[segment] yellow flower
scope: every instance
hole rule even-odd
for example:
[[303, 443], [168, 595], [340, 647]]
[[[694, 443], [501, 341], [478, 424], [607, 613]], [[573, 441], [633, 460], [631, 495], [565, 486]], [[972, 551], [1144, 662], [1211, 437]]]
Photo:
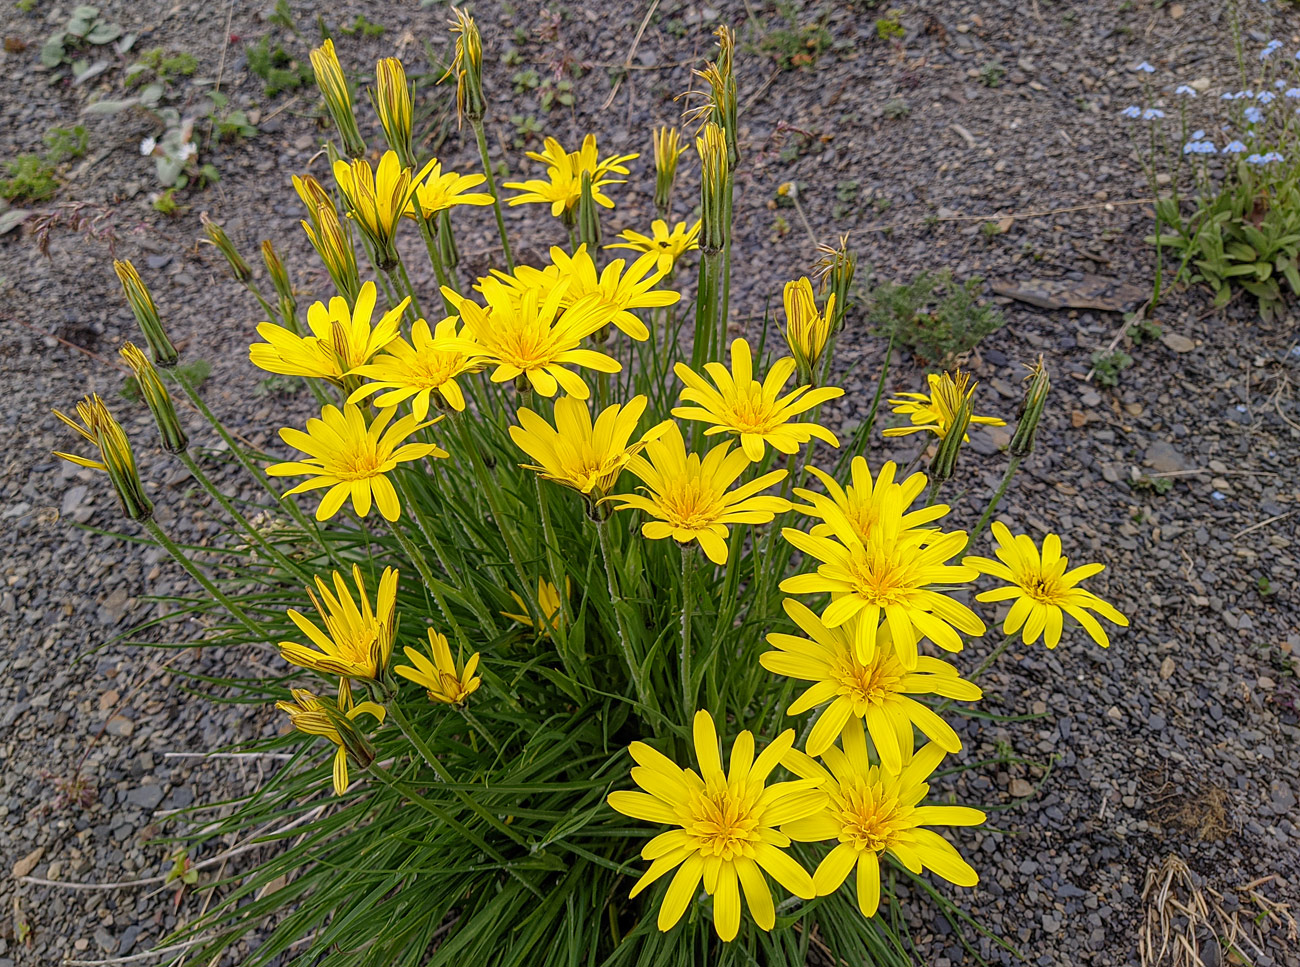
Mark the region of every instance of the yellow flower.
[[835, 531], [830, 521], [838, 515], [846, 521], [854, 537], [864, 543], [875, 535], [886, 508], [892, 508], [891, 513], [901, 514], [897, 539], [921, 545], [940, 535], [940, 531], [923, 526], [944, 516], [949, 510], [948, 505], [938, 504], [908, 512], [906, 510], [924, 490], [928, 479], [923, 473], [914, 473], [902, 483], [895, 483], [896, 464], [889, 460], [882, 466], [874, 486], [867, 460], [859, 455], [851, 461], [851, 484], [844, 488], [826, 472], [810, 465], [807, 469], [823, 483], [829, 496], [801, 488], [794, 489], [795, 495], [809, 501], [808, 505], [795, 507], [800, 513], [822, 520], [809, 531], [815, 537], [832, 537]]
[[1122, 627], [1130, 625], [1127, 617], [1096, 595], [1078, 586], [1080, 582], [1104, 570], [1104, 564], [1090, 563], [1068, 570], [1068, 559], [1061, 554], [1059, 535], [1049, 534], [1044, 538], [1041, 554], [1028, 535], [1013, 536], [1002, 522], [993, 522], [992, 533], [998, 544], [995, 550], [998, 561], [974, 556], [964, 558], [963, 564], [979, 572], [1010, 582], [1008, 586], [980, 593], [975, 598], [982, 602], [1015, 600], [1006, 617], [1003, 630], [1008, 636], [1020, 631], [1024, 641], [1032, 645], [1041, 634], [1049, 650], [1059, 644], [1063, 628], [1063, 612], [1076, 620], [1096, 643], [1104, 647], [1110, 644], [1108, 636], [1091, 611]]
[[[292, 689], [293, 702], [277, 701], [277, 707], [288, 714], [293, 728], [307, 734], [324, 736], [337, 746], [333, 761], [333, 786], [336, 794], [341, 795], [346, 791], [349, 785], [347, 741], [354, 739], [350, 736], [346, 741], [325, 710], [325, 704], [307, 689]], [[364, 701], [352, 707], [349, 694], [344, 696], [337, 713], [350, 722], [362, 714], [369, 714], [382, 723], [387, 712], [383, 707], [371, 701]]]
[[510, 426], [511, 439], [535, 461], [537, 465], [522, 465], [543, 477], [587, 494], [603, 495], [611, 491], [624, 466], [652, 440], [667, 431], [671, 421], [664, 421], [647, 431], [633, 443], [629, 441], [648, 403], [647, 397], [638, 394], [627, 405], [612, 404], [600, 412], [593, 426], [587, 402], [569, 397], [558, 398], [554, 407], [555, 427], [550, 426], [543, 417], [527, 408], [518, 410], [519, 426]]
[[443, 348], [462, 348], [495, 365], [491, 378], [493, 382], [504, 382], [523, 375], [540, 395], [553, 397], [559, 389], [582, 400], [590, 394], [582, 378], [563, 367], [570, 364], [609, 373], [619, 372], [622, 364], [601, 352], [580, 348], [580, 342], [607, 322], [607, 313], [595, 296], [584, 299], [561, 312], [561, 302], [567, 282], [562, 282], [544, 296], [531, 289], [518, 296], [496, 278], [482, 279], [482, 292], [487, 308], [482, 307], [444, 286], [442, 292], [460, 312], [469, 340], [448, 341]]
[[708, 712], [696, 712], [693, 735], [699, 771], [681, 768], [649, 745], [634, 741], [628, 749], [637, 764], [630, 776], [644, 791], [617, 790], [606, 797], [611, 808], [635, 819], [677, 827], [652, 838], [640, 854], [652, 863], [630, 891], [631, 898], [675, 868], [657, 917], [660, 931], [671, 930], [694, 900], [701, 885], [714, 899], [714, 925], [719, 937], [728, 942], [737, 936], [741, 914], [741, 889], [756, 925], [769, 932], [775, 924], [775, 907], [764, 872], [797, 897], [809, 900], [815, 895], [811, 876], [784, 851], [790, 840], [777, 828], [825, 810], [826, 796], [815, 781], [797, 780], [767, 785], [768, 776], [793, 746], [794, 730], [786, 730], [755, 758], [754, 736], [743, 730], [732, 747], [729, 772], [724, 772], [714, 723]]
[[679, 425], [673, 422], [661, 436], [647, 443], [645, 455], [634, 455], [626, 467], [646, 484], [647, 495], [623, 494], [608, 499], [621, 501], [616, 510], [639, 509], [656, 519], [643, 523], [642, 532], [647, 539], [672, 538], [683, 545], [696, 540], [712, 562], [723, 566], [728, 560], [728, 524], [764, 524], [790, 509], [790, 502], [777, 496], [764, 496], [759, 493], [784, 478], [786, 470], [775, 470], [732, 490], [728, 490], [747, 469], [750, 461], [741, 450], [732, 450], [727, 443], [716, 445], [704, 456], [687, 452]]
[[598, 299], [597, 307], [607, 320], [634, 340], [643, 341], [649, 338], [647, 326], [630, 310], [668, 306], [680, 301], [680, 293], [668, 290], [653, 290], [654, 286], [663, 278], [664, 272], [657, 268], [657, 257], [647, 254], [640, 257], [624, 272], [626, 259], [614, 259], [598, 275], [592, 258], [584, 243], [570, 256], [558, 247], [552, 247], [550, 254], [557, 271], [556, 278], [568, 282], [560, 305], [570, 306], [592, 296]]
[[730, 373], [720, 362], [705, 363], [705, 370], [712, 378], [716, 388], [683, 363], [676, 363], [674, 371], [686, 386], [679, 399], [697, 405], [673, 408], [672, 415], [714, 424], [704, 432], [708, 435], [728, 432], [738, 434], [745, 457], [755, 462], [762, 459], [765, 443], [783, 453], [791, 454], [815, 437], [836, 447], [840, 444], [834, 434], [819, 424], [806, 422], [789, 422], [792, 417], [844, 394], [838, 387], [811, 389], [805, 385], [782, 397], [782, 388], [796, 369], [794, 359], [786, 356], [775, 363], [762, 384], [753, 378], [751, 349], [745, 339], [736, 339], [731, 346], [732, 367]]
[[407, 658], [413, 666], [397, 665], [394, 669], [395, 673], [425, 688], [429, 701], [459, 706], [464, 704], [470, 695], [480, 687], [481, 679], [474, 674], [480, 661], [480, 653], [473, 654], [459, 672], [456, 667], [446, 636], [429, 627], [428, 637], [432, 661], [421, 652], [411, 647], [403, 648]]
[[553, 138], [546, 138], [544, 153], [529, 152], [528, 157], [547, 164], [547, 179], [505, 183], [504, 187], [519, 190], [524, 193], [508, 200], [511, 207], [527, 203], [543, 203], [551, 205], [551, 216], [559, 217], [567, 212], [571, 214], [580, 201], [582, 176], [584, 172], [591, 176], [592, 201], [605, 208], [612, 209], [615, 203], [600, 189], [608, 185], [625, 183], [625, 179], [609, 178], [610, 173], [628, 174], [625, 162], [637, 158], [637, 154], [612, 156], [602, 160], [598, 158], [595, 135], [589, 133], [578, 151], [568, 152]]
[[544, 140], [544, 152], [526, 152], [527, 157], [551, 167], [559, 166], [567, 158], [573, 165], [576, 172], [588, 172], [594, 181], [601, 179], [610, 173], [624, 175], [630, 174], [626, 163], [639, 157], [638, 153], [609, 156], [603, 159], [599, 158], [595, 134], [587, 134], [578, 150], [567, 153], [558, 140], [549, 137]]
[[267, 342], [250, 345], [250, 358], [254, 365], [273, 373], [323, 378], [337, 382], [397, 339], [402, 315], [411, 299], [405, 299], [397, 306], [383, 315], [372, 329], [371, 322], [377, 295], [375, 284], [367, 281], [361, 288], [354, 308], [349, 309], [347, 301], [339, 296], [333, 297], [327, 308], [324, 302], [315, 302], [308, 309], [308, 324], [313, 335], [304, 337], [271, 322], [259, 323], [257, 332]]
[[806, 750], [810, 756], [819, 756], [836, 741], [851, 718], [864, 721], [884, 767], [897, 773], [913, 752], [913, 727], [918, 729], [947, 752], [961, 752], [962, 744], [956, 732], [930, 707], [914, 700], [911, 695], [933, 695], [972, 702], [982, 696], [981, 688], [961, 678], [955, 666], [930, 656], [921, 656], [914, 671], [905, 669], [895, 653], [887, 624], [878, 629], [876, 653], [870, 662], [859, 661], [854, 644], [855, 632], [852, 622], [838, 628], [829, 628], [807, 607], [792, 599], [784, 599], [784, 610], [807, 637], [778, 633], [769, 634], [766, 639], [776, 650], [760, 654], [760, 663], [771, 672], [814, 683], [788, 709], [786, 714], [799, 715], [830, 701], [807, 737]]
[[976, 826], [986, 821], [985, 813], [972, 807], [921, 804], [929, 790], [928, 779], [946, 754], [936, 742], [926, 745], [899, 770], [871, 764], [862, 724], [855, 718], [848, 721], [842, 738], [843, 750], [832, 745], [822, 756], [830, 770], [794, 749], [781, 760], [794, 774], [816, 781], [829, 798], [824, 810], [806, 818], [782, 824], [781, 831], [793, 840], [803, 842], [839, 840], [812, 875], [818, 897], [835, 893], [855, 866], [859, 910], [867, 917], [875, 916], [880, 902], [880, 855], [887, 853], [916, 875], [927, 869], [958, 886], [974, 887], [979, 875], [941, 835], [923, 827], [931, 825]]
[[[955, 377], [949, 373], [931, 374], [927, 377], [930, 393], [903, 393], [889, 401], [895, 413], [909, 416], [912, 426], [890, 428], [883, 431], [884, 437], [898, 437], [917, 432], [934, 432], [941, 440], [945, 437], [963, 401], [971, 398], [977, 385], [969, 383], [969, 375], [958, 371]], [[972, 415], [969, 422], [973, 425], [1006, 426], [1005, 420], [994, 417]], [[963, 435], [963, 442], [969, 442], [969, 435]]]
[[265, 470], [269, 476], [311, 475], [311, 479], [285, 492], [285, 497], [305, 491], [329, 487], [316, 512], [316, 519], [322, 521], [334, 517], [350, 495], [356, 513], [364, 519], [370, 511], [372, 499], [386, 520], [396, 521], [401, 511], [395, 488], [385, 475], [402, 462], [418, 460], [427, 456], [446, 457], [447, 453], [435, 445], [424, 443], [402, 443], [411, 435], [441, 418], [423, 424], [408, 413], [389, 427], [397, 408], [384, 408], [368, 427], [361, 409], [349, 402], [341, 412], [337, 406], [327, 405], [321, 410], [321, 419], [308, 419], [306, 432], [286, 427], [279, 431], [284, 442], [309, 455], [306, 460], [272, 465]]
[[296, 609], [289, 609], [287, 615], [316, 648], [292, 641], [280, 641], [281, 656], [291, 664], [347, 679], [378, 680], [388, 667], [397, 628], [396, 599], [398, 571], [386, 567], [379, 582], [375, 606], [372, 610], [360, 567], [354, 563], [352, 573], [360, 606], [356, 603], [342, 573], [333, 571], [334, 590], [319, 576], [315, 577], [316, 591], [308, 590], [313, 604], [324, 625], [324, 630]]
[[606, 245], [604, 249], [627, 249], [656, 255], [659, 272], [665, 275], [672, 272], [678, 260], [688, 251], [699, 250], [698, 241], [701, 223], [698, 219], [689, 229], [686, 222], [677, 222], [670, 232], [667, 223], [660, 218], [651, 222], [651, 235], [647, 236], [631, 230], [624, 230], [619, 237], [625, 241]]
[[107, 472], [124, 514], [134, 520], [146, 520], [151, 517], [153, 505], [144, 491], [129, 440], [100, 397], [94, 393], [77, 404], [76, 411], [80, 424], [58, 410], [53, 411], [57, 418], [95, 446], [99, 454], [97, 459], [56, 451], [54, 455], [80, 466]]
[[[537, 602], [541, 612], [542, 625], [538, 631], [540, 636], [549, 637], [553, 631], [557, 630], [562, 626], [563, 613], [560, 596], [557, 587], [548, 581], [539, 577], [537, 595]], [[501, 612], [502, 616], [517, 621], [530, 627], [534, 627], [534, 622], [528, 613], [529, 609], [527, 604], [521, 596], [512, 590], [510, 594], [520, 609], [520, 613]], [[571, 579], [565, 578], [565, 596], [567, 600], [571, 593]]]
[[815, 379], [817, 367], [833, 329], [836, 301], [834, 293], [828, 296], [824, 312], [818, 310], [811, 281], [805, 276], [797, 281], [786, 282], [783, 295], [786, 318], [785, 339], [798, 367], [800, 380], [809, 384]]
[[412, 344], [399, 336], [386, 346], [386, 352], [369, 363], [355, 368], [352, 373], [374, 381], [353, 391], [346, 402], [355, 403], [376, 393], [375, 405], [381, 408], [395, 407], [408, 399], [412, 399], [412, 412], [417, 420], [424, 420], [429, 410], [431, 394], [436, 390], [450, 406], [459, 412], [465, 410], [465, 399], [455, 377], [468, 372], [476, 372], [479, 367], [472, 357], [461, 349], [439, 349], [453, 339], [458, 346], [463, 341], [457, 331], [455, 316], [439, 321], [432, 333], [426, 320], [418, 319], [412, 327]]
[[417, 205], [425, 218], [459, 205], [480, 206], [492, 205], [494, 199], [491, 194], [468, 192], [486, 181], [486, 176], [481, 174], [461, 175], [453, 171], [442, 172], [440, 162], [435, 161], [426, 178], [417, 184], [412, 203], [407, 206], [406, 214], [414, 216]]
[[971, 580], [978, 574], [972, 567], [945, 565], [946, 560], [961, 552], [966, 543], [966, 532], [951, 532], [936, 538], [923, 548], [901, 538], [901, 508], [894, 504], [882, 514], [878, 534], [863, 544], [840, 516], [831, 518], [835, 538], [818, 537], [785, 527], [783, 537], [811, 558], [822, 562], [815, 572], [784, 579], [779, 588], [788, 594], [832, 594], [832, 601], [820, 616], [828, 628], [839, 628], [861, 613], [854, 637], [859, 661], [867, 665], [874, 660], [882, 613], [890, 629], [893, 644], [904, 669], [916, 669], [918, 661], [917, 643], [923, 636], [949, 652], [959, 652], [963, 646], [959, 631], [982, 636], [986, 626], [969, 608], [930, 586], [951, 585]]
[[406, 212], [417, 185], [424, 180], [437, 162], [432, 160], [414, 176], [411, 169], [403, 166], [395, 152], [390, 150], [384, 153], [375, 171], [363, 157], [350, 162], [336, 160], [333, 168], [335, 179], [349, 206], [349, 217], [353, 218], [374, 247], [379, 268], [389, 272], [398, 262], [394, 241], [399, 219]]

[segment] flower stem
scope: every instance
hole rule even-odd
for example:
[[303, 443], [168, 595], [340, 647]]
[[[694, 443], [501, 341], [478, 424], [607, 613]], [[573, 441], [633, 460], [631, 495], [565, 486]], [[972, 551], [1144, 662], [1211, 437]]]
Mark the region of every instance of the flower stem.
[[237, 605], [214, 584], [184, 553], [166, 534], [154, 519], [150, 518], [143, 521], [144, 526], [155, 539], [197, 582], [237, 620], [254, 635], [259, 642], [265, 642], [265, 631], [252, 621], [244, 610]]
[[943, 482], [937, 475], [931, 481], [924, 506], [927, 508], [933, 505], [937, 497]]
[[615, 566], [615, 558], [609, 534], [610, 521], [606, 520], [596, 524], [599, 542], [607, 576], [608, 589], [615, 613], [619, 634], [619, 642], [640, 703], [648, 709], [658, 711], [658, 707], [645, 683], [642, 669], [632, 650], [632, 637], [628, 627], [624, 611], [626, 603], [619, 589], [619, 582]]
[[[445, 619], [452, 628], [459, 644], [464, 649], [472, 651], [464, 632], [451, 610], [445, 597], [439, 589], [439, 585], [422, 553], [401, 528], [397, 521], [391, 521], [390, 529], [419, 573], [426, 587], [433, 596]], [[410, 500], [404, 489], [403, 496]]]
[[989, 654], [972, 674], [966, 678], [969, 681], [974, 681], [982, 676], [996, 661], [1005, 651], [1011, 643], [1018, 635], [1013, 634], [1006, 636], [1002, 642]]
[[481, 118], [472, 118], [471, 122], [474, 129], [488, 189], [493, 198], [493, 207], [508, 272], [514, 273], [514, 263], [491, 164], [484, 124]]
[[424, 238], [431, 263], [437, 279], [445, 311], [449, 314], [455, 314], [455, 307], [447, 296], [441, 293], [443, 287], [455, 289], [451, 284], [439, 249], [434, 227], [430, 220], [420, 217], [419, 222], [421, 233]]
[[681, 621], [682, 649], [680, 659], [682, 696], [683, 700], [682, 712], [684, 716], [689, 716], [694, 710], [694, 690], [692, 680], [692, 583], [694, 568], [694, 551], [690, 545], [681, 545], [682, 607]]
[[984, 511], [975, 528], [971, 533], [963, 550], [963, 554], [971, 548], [982, 534], [989, 521], [1007, 490], [1024, 457], [1012, 455], [1002, 479]]

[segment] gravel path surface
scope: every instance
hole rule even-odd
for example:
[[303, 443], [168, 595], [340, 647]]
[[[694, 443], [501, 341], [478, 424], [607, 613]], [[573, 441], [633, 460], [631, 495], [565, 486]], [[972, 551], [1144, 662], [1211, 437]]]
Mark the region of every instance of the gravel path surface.
[[[1156, 313], [1164, 339], [1138, 347], [1114, 389], [1085, 380], [1091, 353], [1109, 344], [1122, 319], [1101, 310], [1044, 310], [999, 297], [1008, 321], [970, 358], [983, 411], [1014, 417], [1023, 363], [1043, 352], [1055, 380], [1039, 443], [999, 513], [1019, 530], [1062, 533], [1067, 555], [1108, 564], [1094, 588], [1134, 620], [1106, 652], [1075, 634], [1056, 651], [1015, 647], [987, 679], [985, 709], [1013, 720], [960, 720], [969, 761], [1004, 760], [964, 772], [954, 785], [959, 800], [996, 808], [989, 826], [964, 835], [983, 882], [957, 900], [1036, 964], [1137, 964], [1145, 879], [1172, 855], [1188, 864], [1187, 885], [1245, 931], [1236, 946], [1250, 964], [1300, 965], [1300, 945], [1283, 909], [1252, 927], [1267, 902], [1300, 910], [1298, 667], [1300, 364], [1294, 315], [1263, 325], [1243, 303], [1216, 312], [1199, 290], [1175, 293]], [[127, 647], [120, 639], [190, 585], [168, 560], [96, 531], [120, 526], [105, 482], [49, 455], [70, 439], [48, 410], [97, 390], [138, 442], [154, 436], [146, 410], [122, 399], [116, 348], [136, 332], [111, 270], [109, 240], [144, 273], [183, 352], [213, 364], [205, 392], [214, 408], [254, 445], [274, 446], [274, 428], [309, 411], [308, 399], [276, 392], [246, 360], [258, 308], [199, 239], [201, 210], [223, 224], [251, 261], [264, 237], [281, 251], [305, 303], [328, 287], [302, 234], [290, 174], [325, 172], [315, 98], [297, 91], [266, 98], [242, 51], [270, 30], [301, 56], [307, 50], [254, 5], [103, 2], [102, 17], [146, 34], [136, 45], [195, 53], [200, 68], [168, 98], [191, 111], [220, 70], [223, 88], [259, 125], [256, 138], [205, 150], [222, 177], [214, 187], [177, 196], [186, 209], [168, 219], [152, 209], [153, 167], [137, 147], [157, 126], [142, 112], [89, 120], [90, 153], [65, 171], [66, 187], [37, 210], [103, 216], [91, 233], [57, 226], [42, 257], [29, 227], [0, 237], [0, 358], [10, 386], [0, 461], [0, 531], [14, 549], [1, 564], [0, 627], [10, 652], [0, 674], [0, 851], [11, 874], [0, 882], [0, 967], [130, 957], [203, 909], [206, 893], [166, 890], [168, 811], [248, 791], [275, 762], [195, 756], [281, 727], [271, 712], [208, 703], [185, 692], [186, 675], [249, 667], [259, 656]], [[650, 126], [671, 121], [716, 22], [737, 26], [744, 157], [738, 183], [734, 326], [755, 334], [783, 279], [807, 272], [813, 245], [846, 231], [878, 281], [939, 267], [1008, 286], [1091, 275], [1147, 287], [1152, 263], [1144, 182], [1117, 112], [1141, 97], [1137, 61], [1151, 61], [1159, 88], [1203, 78], [1214, 91], [1234, 82], [1222, 1], [902, 3], [902, 41], [878, 39], [879, 8], [863, 2], [806, 3], [796, 22], [823, 24], [832, 43], [809, 68], [785, 70], [757, 40], [786, 24], [772, 3], [697, 4], [663, 0], [628, 54], [649, 3], [557, 4], [555, 17], [532, 3], [479, 3], [499, 155], [518, 173], [523, 159], [512, 141], [528, 115], [567, 143], [594, 129], [605, 147], [648, 150]], [[11, 2], [1, 11], [0, 154], [38, 150], [50, 124], [71, 125], [88, 99], [121, 95], [122, 63], [80, 86], [39, 67], [39, 46], [70, 9], [47, 3], [24, 15]], [[335, 29], [362, 15], [386, 29], [380, 38], [336, 35], [345, 65], [359, 69], [398, 49], [412, 72], [424, 70], [423, 41], [441, 51], [445, 8], [346, 1], [325, 14]], [[214, 541], [219, 513], [181, 468], [146, 448], [142, 459], [161, 522], [188, 543]], [[868, 407], [883, 346], [856, 312], [836, 363], [849, 391], [834, 417], [850, 426]], [[934, 967], [969, 962], [945, 923], [924, 902], [908, 906], [920, 949]], [[1006, 431], [979, 431], [962, 462], [974, 495], [988, 494], [1003, 472]], [[574, 84], [575, 106], [543, 111], [538, 88], [516, 97], [510, 76], [531, 68], [542, 78], [575, 63], [588, 69]], [[1249, 3], [1249, 42], [1300, 39], [1295, 5]], [[623, 188], [606, 231], [643, 226], [654, 206], [644, 177]], [[463, 218], [463, 273], [487, 266], [491, 219]], [[472, 145], [434, 115], [429, 123], [445, 164], [472, 171]], [[214, 436], [195, 418], [188, 422], [212, 472], [240, 487]], [[556, 234], [542, 211], [509, 211], [511, 232], [536, 240]], [[182, 619], [145, 631], [149, 641], [194, 641], [203, 631]], [[888, 389], [919, 389], [921, 368], [899, 356]], [[876, 440], [868, 459], [911, 459], [916, 442]], [[44, 886], [23, 877], [67, 883], [145, 882], [103, 891]], [[954, 495], [958, 520], [974, 521], [983, 501]], [[305, 36], [315, 37], [315, 8], [292, 4]], [[808, 225], [776, 189], [794, 180]], [[998, 87], [980, 83], [989, 62], [1004, 68]], [[997, 637], [964, 653], [972, 668]], [[1015, 960], [985, 942], [991, 963]], [[689, 173], [678, 200], [696, 191]]]

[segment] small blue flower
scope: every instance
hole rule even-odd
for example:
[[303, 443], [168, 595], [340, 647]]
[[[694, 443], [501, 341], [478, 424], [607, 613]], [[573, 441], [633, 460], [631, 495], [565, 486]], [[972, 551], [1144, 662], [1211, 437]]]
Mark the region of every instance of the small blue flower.
[[1195, 98], [1198, 95], [1195, 89], [1188, 85], [1180, 85], [1175, 90], [1175, 94], [1187, 96]]
[[1263, 118], [1263, 114], [1257, 107], [1252, 106], [1245, 108], [1244, 115], [1247, 121], [1252, 124], [1258, 124]]
[[1290, 88], [1284, 92], [1284, 97], [1294, 99], [1300, 99], [1300, 88]]
[[1222, 149], [1222, 153], [1229, 154], [1237, 154], [1247, 151], [1246, 147], [1240, 140], [1233, 140]]
[[1194, 141], [1199, 141], [1205, 137], [1205, 130], [1198, 130], [1192, 133], [1191, 138]]
[[1268, 43], [1259, 53], [1259, 60], [1263, 61], [1267, 59], [1277, 50], [1283, 46], [1281, 41], [1273, 40]]
[[1278, 90], [1282, 90], [1286, 85], [1286, 81], [1279, 79], [1274, 82], [1274, 87]]
[[1270, 103], [1275, 99], [1275, 95], [1269, 91], [1262, 91], [1257, 94], [1256, 99], [1259, 103], [1266, 104]]
[[1163, 119], [1166, 115], [1162, 110], [1154, 108], [1148, 108], [1141, 113], [1142, 119], [1147, 120]]
[[1135, 70], [1140, 72], [1149, 73], [1154, 73], [1155, 68], [1147, 62], [1144, 61], [1136, 66]]
[[1121, 112], [1122, 116], [1135, 119], [1142, 116], [1142, 110], [1136, 106], [1129, 106]]

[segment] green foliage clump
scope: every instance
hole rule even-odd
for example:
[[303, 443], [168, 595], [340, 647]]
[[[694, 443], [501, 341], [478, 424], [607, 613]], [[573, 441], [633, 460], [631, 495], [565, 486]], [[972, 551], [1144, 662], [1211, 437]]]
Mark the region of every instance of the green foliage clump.
[[265, 35], [258, 43], [247, 48], [246, 54], [249, 70], [264, 81], [264, 92], [267, 97], [273, 97], [280, 93], [295, 90], [313, 82], [314, 75], [309, 62], [297, 60], [288, 54], [282, 45], [272, 41], [270, 35]]
[[59, 186], [53, 166], [49, 161], [37, 154], [22, 154], [3, 163], [7, 177], [0, 177], [0, 196], [9, 201], [40, 201], [52, 196]]
[[1115, 350], [1110, 352], [1096, 352], [1092, 354], [1090, 361], [1097, 380], [1100, 385], [1111, 387], [1118, 385], [1120, 372], [1132, 366], [1133, 362], [1132, 356], [1122, 350]]
[[[122, 27], [115, 23], [109, 23], [100, 19], [97, 6], [79, 5], [73, 9], [71, 16], [64, 26], [50, 35], [43, 46], [40, 55], [41, 62], [45, 67], [53, 69], [64, 63], [71, 63], [73, 54], [78, 50], [91, 46], [102, 46], [118, 41], [118, 53], [124, 52], [134, 41], [134, 35], [125, 35]], [[78, 75], [84, 73], [84, 69], [77, 70], [73, 68]]]
[[979, 77], [980, 82], [985, 86], [992, 88], [1000, 86], [1002, 80], [1006, 73], [1006, 68], [1000, 61], [994, 60], [986, 63], [980, 68]]
[[191, 76], [197, 71], [199, 64], [195, 56], [187, 52], [169, 53], [162, 47], [156, 47], [142, 53], [139, 60], [126, 69], [125, 78], [128, 87], [141, 83], [151, 75], [160, 83], [167, 84], [178, 78]]
[[901, 11], [896, 8], [892, 8], [886, 11], [885, 16], [875, 19], [875, 30], [878, 38], [885, 41], [901, 41], [905, 35], [905, 30], [901, 22]]
[[84, 125], [77, 125], [71, 129], [55, 126], [45, 133], [45, 140], [47, 145], [46, 160], [52, 164], [59, 164], [84, 157], [87, 152], [89, 143], [89, 135]]
[[251, 138], [257, 134], [257, 127], [250, 122], [246, 113], [240, 109], [229, 110], [229, 98], [221, 92], [214, 91], [209, 94], [212, 105], [208, 118], [219, 141], [233, 141], [243, 138]]
[[777, 7], [786, 25], [767, 31], [758, 43], [759, 49], [773, 56], [780, 68], [787, 70], [812, 66], [823, 52], [831, 46], [832, 36], [822, 22], [800, 25], [796, 7], [791, 2], [778, 2]]
[[882, 283], [870, 292], [868, 316], [880, 333], [893, 333], [896, 342], [911, 349], [918, 359], [932, 369], [947, 368], [958, 357], [972, 349], [988, 335], [1004, 324], [1004, 317], [995, 307], [980, 304], [978, 294], [985, 281], [980, 277], [972, 277], [962, 284], [956, 283], [949, 268], [936, 273], [922, 272], [909, 283]]
[[357, 35], [368, 38], [376, 38], [382, 36], [385, 31], [385, 26], [371, 21], [362, 14], [357, 14], [352, 24], [340, 28], [341, 33], [352, 36]]

